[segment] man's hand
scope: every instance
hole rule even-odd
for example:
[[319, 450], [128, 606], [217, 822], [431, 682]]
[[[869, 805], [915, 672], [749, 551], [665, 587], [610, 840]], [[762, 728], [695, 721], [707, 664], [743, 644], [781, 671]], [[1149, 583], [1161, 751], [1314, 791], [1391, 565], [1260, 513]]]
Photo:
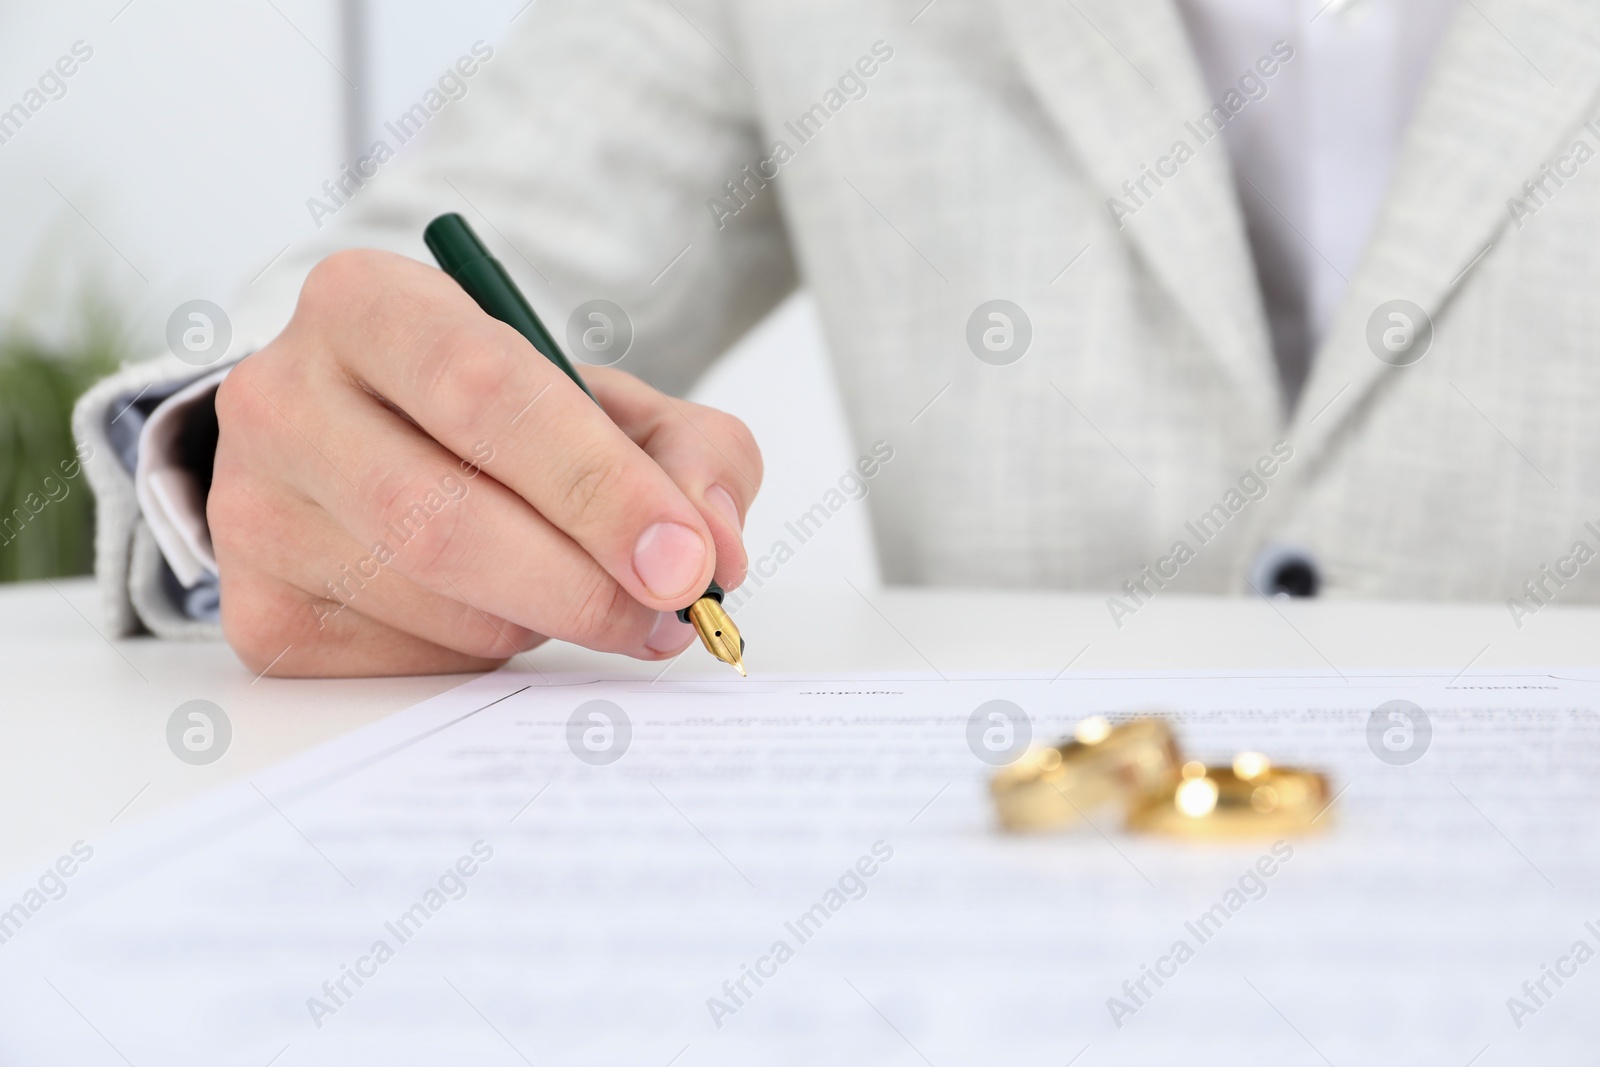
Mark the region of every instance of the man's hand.
[[228, 641], [249, 668], [279, 675], [369, 675], [485, 670], [551, 637], [647, 659], [671, 657], [693, 640], [693, 631], [671, 613], [697, 600], [713, 576], [727, 589], [742, 582], [747, 564], [740, 528], [763, 475], [760, 454], [747, 428], [732, 416], [662, 395], [626, 373], [597, 367], [583, 370], [604, 411], [513, 329], [488, 317], [447, 275], [409, 259], [369, 250], [332, 255], [311, 271], [292, 321], [275, 340], [229, 373], [215, 400], [221, 430], [207, 512], [221, 577], [222, 623]]

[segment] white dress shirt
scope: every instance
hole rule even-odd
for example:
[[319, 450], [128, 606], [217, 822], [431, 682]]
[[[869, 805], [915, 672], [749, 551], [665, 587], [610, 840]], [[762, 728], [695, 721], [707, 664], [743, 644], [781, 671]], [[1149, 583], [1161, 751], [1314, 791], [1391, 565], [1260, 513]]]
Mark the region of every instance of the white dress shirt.
[[1458, 0], [1179, 0], [1206, 86], [1220, 100], [1277, 40], [1289, 41], [1296, 53], [1268, 83], [1268, 96], [1247, 108], [1223, 129], [1263, 296], [1287, 407], [1296, 402], [1311, 363], [1367, 244], [1409, 120]]

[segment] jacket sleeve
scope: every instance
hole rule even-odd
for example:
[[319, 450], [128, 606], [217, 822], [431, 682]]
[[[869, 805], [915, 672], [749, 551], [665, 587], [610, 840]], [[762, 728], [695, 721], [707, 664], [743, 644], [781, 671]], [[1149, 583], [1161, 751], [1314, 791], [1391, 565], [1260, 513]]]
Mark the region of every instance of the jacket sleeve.
[[427, 221], [448, 210], [462, 213], [511, 272], [558, 339], [567, 345], [570, 314], [588, 301], [602, 298], [620, 306], [633, 326], [633, 343], [619, 366], [672, 393], [684, 392], [714, 359], [793, 288], [796, 276], [774, 195], [755, 197], [750, 209], [719, 219], [711, 201], [729, 201], [729, 185], [765, 156], [755, 115], [756, 101], [735, 36], [718, 0], [541, 0], [517, 20], [507, 41], [475, 44], [417, 94], [409, 110], [373, 117], [377, 137], [361, 158], [342, 168], [306, 199], [307, 224], [317, 235], [254, 288], [262, 292], [240, 305], [244, 337], [270, 339], [287, 319], [301, 282], [313, 264], [337, 248], [380, 247], [433, 263], [420, 238]]
[[[795, 286], [795, 272], [776, 196], [762, 195], [734, 217], [712, 205], [727, 200], [746, 167], [764, 158], [755, 112], [757, 98], [722, 0], [542, 0], [517, 18], [506, 41], [475, 43], [419, 90], [412, 105], [396, 114], [373, 116], [376, 138], [361, 157], [342, 166], [306, 198], [308, 239], [295, 246], [231, 306], [235, 356], [266, 344], [287, 322], [306, 272], [325, 255], [346, 247], [384, 248], [431, 263], [420, 236], [429, 219], [449, 210], [463, 213], [515, 277], [557, 338], [570, 347], [591, 323], [584, 305], [599, 299], [622, 309], [611, 329], [632, 333], [618, 365], [670, 393], [681, 393], [733, 342]], [[142, 526], [129, 469], [109, 454], [86, 464], [99, 503], [96, 563], [111, 632], [119, 635], [147, 629], [164, 636], [212, 636], [220, 631], [183, 614], [159, 549]], [[110, 445], [106, 432], [115, 401], [151, 383], [183, 384], [195, 370], [165, 357], [124, 371], [84, 396], [73, 419], [80, 443]], [[616, 347], [595, 361], [615, 360]]]
[[[215, 376], [221, 368], [202, 369], [167, 355], [128, 365], [92, 387], [74, 406], [73, 431], [83, 472], [96, 499], [94, 557], [107, 636], [122, 637], [148, 630], [162, 637], [206, 639], [221, 635], [214, 617], [198, 617], [187, 608], [196, 598], [188, 594], [163, 556], [149, 522], [141, 510], [134, 482], [141, 428], [160, 404], [201, 377]], [[209, 470], [209, 451], [195, 463]]]

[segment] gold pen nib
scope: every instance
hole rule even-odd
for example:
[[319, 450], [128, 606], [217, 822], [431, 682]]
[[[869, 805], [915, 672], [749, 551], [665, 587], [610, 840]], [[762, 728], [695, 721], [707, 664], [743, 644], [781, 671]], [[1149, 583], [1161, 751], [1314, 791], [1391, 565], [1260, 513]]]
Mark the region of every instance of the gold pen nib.
[[722, 605], [715, 597], [705, 596], [688, 608], [689, 619], [707, 650], [718, 659], [733, 666], [743, 676], [748, 676], [742, 660], [744, 642], [737, 627]]

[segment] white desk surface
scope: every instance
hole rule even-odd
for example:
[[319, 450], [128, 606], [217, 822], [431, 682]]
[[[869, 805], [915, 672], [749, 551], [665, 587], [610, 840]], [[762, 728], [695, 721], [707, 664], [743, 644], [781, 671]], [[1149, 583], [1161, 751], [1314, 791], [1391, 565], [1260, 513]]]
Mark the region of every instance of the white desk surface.
[[[179, 643], [143, 638], [110, 642], [100, 635], [97, 591], [83, 579], [0, 587], [0, 836], [0, 878], [78, 838], [91, 839], [462, 683], [467, 676], [321, 681], [254, 678], [222, 643]], [[1101, 596], [855, 588], [842, 582], [836, 588], [764, 589], [740, 614], [754, 671], [1020, 671], [1190, 669], [1516, 668], [1600, 665], [1600, 609], [1548, 607], [1516, 628], [1504, 604], [1437, 605], [1209, 598], [1164, 595], [1116, 629]], [[233, 744], [221, 761], [200, 768], [178, 761], [166, 747], [165, 722], [177, 705], [197, 697], [220, 704], [233, 722]], [[653, 678], [662, 668], [555, 643], [525, 657], [541, 671], [592, 671]], [[695, 647], [670, 669], [674, 679], [724, 671]]]

